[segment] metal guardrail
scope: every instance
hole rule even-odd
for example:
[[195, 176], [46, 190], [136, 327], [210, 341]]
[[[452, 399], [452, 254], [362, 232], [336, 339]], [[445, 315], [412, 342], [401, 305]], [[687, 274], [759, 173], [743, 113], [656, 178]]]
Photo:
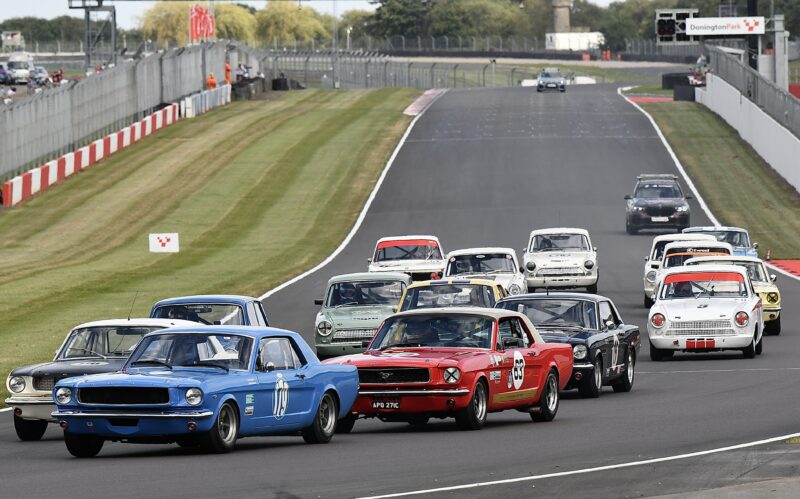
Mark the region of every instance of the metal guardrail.
[[760, 107], [765, 112], [800, 139], [800, 101], [785, 90], [780, 88], [757, 72], [734, 57], [715, 47], [708, 46], [709, 62], [711, 71], [741, 92], [746, 97]]

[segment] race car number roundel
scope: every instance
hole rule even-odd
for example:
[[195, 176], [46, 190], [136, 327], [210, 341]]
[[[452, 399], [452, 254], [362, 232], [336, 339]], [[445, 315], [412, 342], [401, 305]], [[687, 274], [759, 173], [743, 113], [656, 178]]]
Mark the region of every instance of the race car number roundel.
[[512, 376], [514, 389], [517, 390], [522, 386], [524, 378], [525, 364], [524, 358], [521, 353], [516, 349], [513, 354], [514, 366], [513, 364]]
[[273, 404], [273, 413], [276, 419], [282, 419], [286, 412], [288, 404], [289, 385], [284, 378], [280, 377], [276, 380]]

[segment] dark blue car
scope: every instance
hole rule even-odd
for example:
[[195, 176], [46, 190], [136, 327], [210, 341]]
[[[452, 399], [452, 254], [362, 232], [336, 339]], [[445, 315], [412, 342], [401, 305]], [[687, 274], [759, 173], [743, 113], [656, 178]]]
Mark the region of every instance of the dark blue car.
[[262, 304], [257, 298], [237, 295], [198, 295], [194, 296], [175, 297], [162, 300], [154, 304], [150, 314], [150, 318], [181, 319], [211, 325], [238, 326], [270, 326]]
[[358, 375], [354, 365], [323, 365], [298, 333], [273, 328], [198, 326], [193, 328], [177, 328], [149, 334], [142, 339], [121, 371], [116, 373], [86, 376], [61, 380], [52, 391], [58, 409], [52, 414], [63, 429], [67, 450], [76, 457], [91, 457], [98, 454], [106, 440], [143, 443], [174, 442], [184, 447], [199, 446], [210, 452], [221, 453], [231, 451], [239, 437], [301, 433], [307, 443], [328, 443], [335, 432], [338, 419], [347, 416], [357, 395]]

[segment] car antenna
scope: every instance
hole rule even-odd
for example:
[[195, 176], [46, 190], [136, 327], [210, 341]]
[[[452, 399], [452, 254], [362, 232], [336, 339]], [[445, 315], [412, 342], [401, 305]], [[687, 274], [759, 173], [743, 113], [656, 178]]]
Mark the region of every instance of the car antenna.
[[130, 321], [130, 317], [137, 297], [138, 297], [138, 291], [137, 289], [131, 305], [127, 319], [129, 321]]

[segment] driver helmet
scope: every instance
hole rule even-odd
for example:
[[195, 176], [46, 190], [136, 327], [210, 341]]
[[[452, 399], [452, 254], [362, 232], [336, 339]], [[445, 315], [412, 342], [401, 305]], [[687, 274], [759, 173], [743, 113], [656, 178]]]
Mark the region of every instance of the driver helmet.
[[339, 288], [340, 302], [344, 303], [356, 301], [356, 289], [354, 285], [350, 283], [343, 283]]

